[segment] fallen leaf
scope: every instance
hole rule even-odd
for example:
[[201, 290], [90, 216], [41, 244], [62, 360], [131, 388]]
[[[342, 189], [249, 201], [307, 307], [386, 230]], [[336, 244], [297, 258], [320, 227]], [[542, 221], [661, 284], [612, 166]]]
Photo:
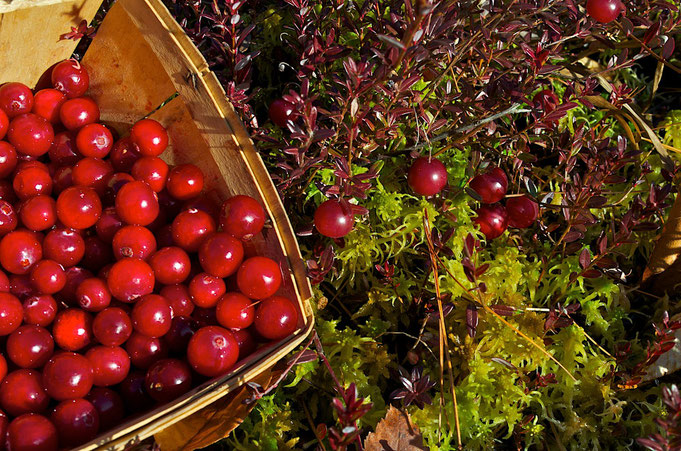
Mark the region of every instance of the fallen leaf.
[[681, 196], [677, 195], [677, 198], [669, 212], [664, 228], [657, 241], [646, 268], [643, 274], [642, 281], [648, 289], [656, 293], [662, 293], [666, 291], [670, 293], [676, 291], [676, 286], [681, 279], [681, 259], [678, 258], [681, 253]]
[[427, 450], [423, 443], [422, 436], [417, 425], [413, 424], [407, 412], [403, 412], [396, 408], [390, 406], [385, 418], [378, 423], [375, 432], [369, 433], [365, 440], [364, 445], [366, 451], [414, 451]]

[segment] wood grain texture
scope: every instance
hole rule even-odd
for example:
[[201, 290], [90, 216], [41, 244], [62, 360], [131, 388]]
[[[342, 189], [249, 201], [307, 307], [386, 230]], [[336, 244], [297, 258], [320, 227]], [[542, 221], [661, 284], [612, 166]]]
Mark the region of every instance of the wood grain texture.
[[67, 40], [59, 41], [60, 35], [71, 31], [71, 27], [79, 24], [81, 20], [91, 21], [101, 4], [101, 0], [75, 0], [55, 2], [28, 2], [24, 0], [15, 0], [10, 3], [0, 3], [0, 48], [3, 54], [2, 64], [0, 64], [0, 82], [11, 81], [19, 81], [33, 88], [46, 70], [59, 61], [69, 58], [77, 45], [77, 41]]

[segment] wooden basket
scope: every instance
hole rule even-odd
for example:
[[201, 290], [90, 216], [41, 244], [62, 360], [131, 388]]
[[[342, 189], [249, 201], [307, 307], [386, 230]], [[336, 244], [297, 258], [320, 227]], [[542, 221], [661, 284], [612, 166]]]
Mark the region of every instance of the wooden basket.
[[[297, 243], [277, 192], [253, 144], [216, 78], [199, 52], [172, 17], [160, 0], [118, 0], [107, 14], [83, 59], [90, 75], [90, 94], [97, 102], [101, 111], [101, 121], [122, 134], [126, 133], [134, 122], [148, 115], [167, 127], [171, 144], [162, 157], [171, 164], [191, 162], [203, 170], [209, 195], [221, 200], [235, 194], [247, 194], [257, 199], [265, 206], [272, 224], [248, 246], [247, 253], [265, 255], [280, 262], [283, 272], [283, 283], [279, 293], [295, 300], [300, 310], [298, 329], [293, 335], [279, 342], [270, 344], [243, 360], [228, 374], [203, 385], [180, 398], [104, 433], [80, 449], [92, 449], [101, 446], [111, 449], [123, 448], [152, 435], [199, 411], [270, 368], [303, 341], [312, 330], [313, 318], [308, 302], [311, 290]], [[58, 37], [83, 20], [91, 21], [102, 0], [0, 0], [0, 41], [4, 55], [0, 71], [0, 82], [19, 80], [33, 87], [48, 67], [70, 56], [76, 43], [70, 41], [58, 41]], [[30, 26], [31, 40], [23, 38]]]

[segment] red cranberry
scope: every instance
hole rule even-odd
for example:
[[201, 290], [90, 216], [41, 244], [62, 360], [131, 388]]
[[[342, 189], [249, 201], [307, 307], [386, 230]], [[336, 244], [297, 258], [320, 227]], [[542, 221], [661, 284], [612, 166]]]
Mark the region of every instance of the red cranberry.
[[149, 395], [155, 400], [162, 403], [168, 402], [188, 392], [191, 388], [192, 382], [191, 371], [189, 367], [185, 362], [175, 359], [165, 359], [157, 362], [148, 369], [145, 379], [145, 387]]
[[624, 8], [620, 0], [587, 0], [586, 4], [587, 14], [595, 20], [601, 23], [609, 23], [615, 20], [620, 14]]
[[243, 262], [237, 273], [237, 283], [240, 291], [245, 295], [253, 299], [263, 299], [272, 296], [280, 287], [282, 280], [281, 270], [278, 264], [274, 261], [266, 257], [251, 257]]
[[59, 442], [62, 446], [77, 446], [83, 444], [92, 440], [96, 437], [99, 430], [99, 413], [91, 402], [85, 399], [79, 398], [62, 401], [54, 409], [50, 417], [58, 432]]
[[47, 362], [54, 352], [54, 341], [51, 334], [45, 329], [41, 327], [33, 325], [23, 325], [9, 335], [6, 345], [7, 354], [11, 361], [21, 368], [40, 368]]
[[9, 279], [10, 285], [10, 290], [9, 292], [18, 298], [22, 301], [27, 298], [32, 296], [40, 294], [35, 290], [28, 274], [20, 275], [16, 275], [12, 274]]
[[503, 234], [507, 227], [507, 214], [505, 208], [500, 205], [484, 205], [476, 211], [477, 216], [474, 220], [475, 223], [479, 225], [481, 232], [485, 235], [487, 240], [491, 240], [500, 236]]
[[79, 285], [85, 280], [94, 277], [94, 274], [90, 271], [84, 268], [76, 266], [74, 266], [67, 269], [66, 272], [67, 282], [64, 288], [56, 295], [59, 300], [69, 305], [76, 305], [77, 301], [76, 292]]
[[506, 211], [508, 215], [508, 224], [510, 227], [521, 228], [531, 227], [537, 219], [539, 212], [538, 204], [526, 196], [523, 196], [517, 197], [511, 197], [506, 202]]
[[83, 67], [81, 63], [73, 59], [68, 59], [59, 63], [52, 68], [51, 79], [54, 88], [64, 93], [69, 98], [79, 97], [85, 94], [89, 86], [89, 76], [87, 70]]
[[187, 285], [174, 284], [176, 285], [167, 285], [161, 289], [160, 293], [168, 302], [172, 312], [172, 316], [187, 316], [191, 315], [195, 307], [191, 299]]
[[136, 258], [123, 258], [115, 263], [109, 271], [107, 282], [112, 295], [117, 299], [124, 302], [133, 302], [140, 297], [149, 294], [153, 291], [155, 280], [152, 268], [143, 260]]
[[102, 212], [102, 206], [99, 197], [95, 191], [91, 188], [83, 186], [73, 186], [63, 191], [59, 196], [57, 200], [57, 215], [59, 219], [65, 226], [76, 229], [85, 229], [94, 225], [100, 217]]
[[72, 169], [72, 179], [74, 185], [84, 186], [93, 188], [100, 196], [105, 194], [108, 188], [107, 184], [110, 178], [114, 173], [113, 168], [109, 162], [99, 158], [87, 157], [80, 160]]
[[3, 111], [5, 110], [0, 109], [0, 139], [4, 138], [5, 135], [9, 126], [9, 118], [5, 112]]
[[109, 262], [113, 260], [113, 251], [110, 245], [104, 242], [96, 236], [88, 236], [85, 240], [85, 254], [80, 263], [82, 266], [94, 272], [98, 271]]
[[5, 235], [10, 232], [17, 228], [18, 222], [18, 218], [13, 206], [8, 202], [0, 199], [0, 236]]
[[293, 118], [295, 109], [294, 105], [289, 103], [282, 99], [276, 99], [270, 104], [269, 111], [269, 116], [272, 121], [278, 126], [282, 128], [287, 127], [287, 122]]
[[20, 208], [19, 213], [20, 219], [24, 226], [30, 230], [37, 231], [42, 231], [50, 228], [55, 225], [57, 218], [56, 203], [54, 199], [46, 195], [38, 195], [24, 201]]
[[232, 292], [226, 294], [221, 297], [217, 305], [216, 312], [217, 319], [221, 326], [230, 329], [244, 329], [250, 326], [254, 322], [255, 309], [251, 300], [240, 293]]
[[0, 264], [9, 272], [15, 274], [27, 274], [35, 263], [42, 259], [42, 246], [35, 233], [27, 230], [20, 229], [11, 232], [5, 235], [0, 242]]
[[238, 345], [231, 332], [223, 328], [216, 326], [208, 326], [200, 329], [194, 334], [189, 343], [187, 350], [187, 357], [190, 364], [195, 371], [203, 376], [212, 377], [218, 376], [224, 374], [231, 369], [238, 359]]
[[143, 157], [136, 161], [132, 168], [131, 174], [136, 180], [143, 181], [146, 183], [157, 193], [163, 190], [165, 186], [169, 171], [167, 163], [158, 157]]
[[84, 126], [78, 131], [76, 141], [77, 147], [81, 154], [86, 157], [105, 158], [109, 153], [113, 144], [113, 137], [111, 132], [104, 125], [97, 123], [93, 123]]
[[137, 332], [134, 332], [125, 344], [125, 348], [129, 355], [132, 363], [135, 367], [143, 369], [149, 368], [152, 364], [161, 359], [167, 357], [168, 353], [167, 345], [159, 338], [148, 337]]
[[316, 210], [314, 216], [314, 223], [316, 228], [322, 235], [333, 238], [340, 238], [345, 236], [353, 229], [354, 223], [354, 219], [352, 211], [348, 204], [334, 199], [323, 202]]
[[8, 451], [31, 451], [35, 450], [46, 451], [56, 451], [58, 448], [58, 437], [57, 430], [51, 421], [41, 415], [29, 413], [20, 416], [14, 419], [7, 428], [7, 434], [5, 444]]
[[85, 251], [85, 244], [83, 239], [79, 233], [71, 229], [61, 228], [50, 231], [45, 237], [43, 244], [44, 257], [54, 261], [66, 267], [70, 267], [76, 265], [83, 258]]
[[13, 416], [18, 416], [27, 413], [42, 413], [48, 408], [49, 398], [44, 388], [42, 381], [41, 374], [35, 370], [27, 369], [21, 369], [12, 372], [7, 375], [0, 385], [0, 406], [8, 413]]
[[143, 119], [134, 124], [130, 132], [130, 137], [134, 143], [139, 147], [139, 153], [143, 156], [150, 156], [154, 157], [160, 155], [166, 148], [168, 144], [168, 135], [165, 128], [158, 122], [152, 119]]
[[34, 103], [32, 111], [35, 114], [49, 121], [50, 123], [55, 124], [59, 123], [59, 111], [66, 99], [66, 96], [61, 92], [55, 89], [51, 89], [44, 89], [37, 92], [34, 97]]
[[227, 277], [236, 272], [242, 262], [244, 255], [243, 247], [240, 241], [226, 233], [216, 233], [204, 240], [199, 249], [199, 260], [202, 267], [209, 274], [222, 278]]
[[133, 225], [128, 225], [120, 229], [114, 236], [112, 242], [114, 256], [117, 260], [133, 257], [145, 260], [153, 254], [156, 250], [156, 240], [152, 232], [145, 227]]
[[220, 224], [223, 231], [237, 238], [247, 240], [251, 238], [262, 230], [266, 217], [265, 212], [260, 203], [250, 196], [238, 195], [228, 199], [223, 203], [220, 216]]
[[62, 401], [67, 399], [82, 398], [89, 392], [93, 384], [93, 371], [92, 366], [87, 358], [79, 354], [68, 352], [63, 352], [53, 356], [43, 368], [43, 384], [48, 394], [54, 399], [58, 401]]
[[241, 360], [254, 352], [257, 346], [256, 342], [251, 332], [247, 329], [242, 329], [238, 330], [233, 330], [233, 335], [237, 342], [239, 350], [239, 356]]
[[16, 167], [18, 161], [17, 156], [16, 150], [13, 145], [5, 141], [0, 141], [0, 178], [4, 178], [8, 176], [13, 172]]
[[[0, 383], [2, 382], [7, 374], [8, 370], [8, 367], [7, 362], [5, 358], [1, 352], [0, 355]], [[0, 411], [0, 417], [5, 414]], [[0, 437], [2, 437], [2, 435], [0, 432]]]
[[204, 177], [202, 171], [196, 166], [192, 164], [185, 164], [174, 167], [169, 173], [166, 186], [170, 195], [176, 199], [181, 200], [187, 200], [198, 196], [202, 191], [204, 183]]
[[278, 340], [286, 337], [290, 335], [295, 331], [298, 321], [298, 312], [295, 305], [288, 298], [281, 296], [274, 296], [260, 302], [256, 310], [254, 323], [255, 328], [259, 335], [270, 340]]
[[5, 112], [9, 119], [11, 119], [22, 114], [29, 113], [33, 109], [34, 97], [30, 89], [22, 83], [13, 82], [11, 83], [6, 83], [0, 86], [0, 108]]
[[190, 340], [193, 335], [200, 327], [198, 321], [188, 316], [175, 316], [172, 321], [170, 330], [168, 332], [163, 338], [171, 352], [173, 352], [184, 355]]
[[157, 282], [168, 285], [178, 284], [184, 281], [189, 275], [191, 268], [191, 262], [189, 256], [185, 251], [178, 247], [166, 247], [154, 253], [149, 259], [149, 263], [153, 270]]
[[70, 130], [76, 130], [88, 124], [99, 121], [100, 113], [98, 106], [90, 97], [77, 97], [65, 101], [60, 110], [60, 120], [65, 127]]
[[111, 163], [117, 172], [131, 172], [133, 166], [136, 160], [140, 158], [139, 150], [129, 137], [125, 137], [114, 143], [109, 155]]
[[49, 195], [52, 191], [53, 183], [52, 179], [48, 171], [39, 167], [26, 167], [24, 168], [18, 168], [13, 180], [13, 188], [19, 198], [23, 200], [41, 194]]
[[4, 440], [6, 436], [7, 428], [9, 424], [9, 420], [7, 416], [4, 412], [0, 411], [0, 444], [1, 442], [3, 447], [5, 444]]
[[448, 176], [446, 168], [443, 163], [436, 158], [432, 157], [420, 157], [414, 161], [408, 172], [408, 183], [412, 190], [418, 194], [425, 196], [431, 196], [439, 193], [447, 184]]
[[96, 232], [98, 237], [105, 242], [111, 243], [115, 234], [125, 225], [116, 213], [115, 207], [108, 207], [104, 209], [100, 218], [96, 224]]
[[115, 307], [109, 307], [98, 313], [93, 322], [93, 333], [96, 339], [102, 344], [106, 346], [119, 346], [126, 342], [131, 335], [133, 330], [132, 322], [129, 315], [122, 309]]
[[115, 385], [122, 382], [128, 375], [130, 368], [130, 358], [127, 353], [123, 348], [116, 346], [97, 346], [88, 350], [85, 355], [92, 366], [93, 370], [93, 384], [96, 386], [103, 386], [103, 387]]
[[190, 282], [188, 287], [193, 303], [197, 306], [203, 308], [210, 308], [215, 307], [219, 299], [226, 291], [226, 287], [225, 283], [221, 278], [205, 273], [199, 273]]
[[132, 371], [119, 387], [120, 393], [124, 401], [124, 404], [129, 413], [136, 413], [148, 410], [154, 405], [154, 401], [150, 398], [145, 389], [145, 373], [140, 371]]
[[0, 292], [9, 292], [10, 290], [10, 282], [8, 276], [4, 272], [0, 270]]
[[51, 161], [60, 165], [66, 165], [71, 166], [78, 162], [82, 157], [76, 147], [76, 136], [75, 132], [69, 131], [65, 131], [56, 134], [52, 145], [48, 153]]
[[12, 203], [16, 202], [18, 199], [18, 197], [14, 190], [13, 184], [11, 181], [4, 179], [0, 179], [0, 199]]
[[23, 301], [23, 319], [25, 323], [45, 327], [52, 323], [57, 313], [57, 304], [54, 298], [49, 295], [39, 295], [30, 297]]
[[93, 338], [92, 329], [92, 316], [88, 313], [79, 309], [71, 308], [59, 312], [54, 320], [53, 331], [54, 340], [60, 348], [70, 351], [76, 351], [82, 349], [92, 342]]
[[37, 157], [43, 155], [48, 152], [54, 141], [54, 131], [52, 126], [49, 121], [42, 117], [31, 113], [16, 116], [10, 123], [7, 134], [8, 141], [15, 147], [16, 151], [26, 155]]
[[507, 190], [507, 182], [505, 174], [501, 178], [498, 171], [504, 172], [497, 168], [497, 172], [490, 172], [476, 176], [471, 181], [469, 186], [479, 195], [483, 203], [491, 204], [499, 201], [503, 199]]
[[85, 398], [92, 403], [98, 413], [100, 424], [100, 430], [105, 431], [119, 424], [125, 415], [125, 410], [122, 398], [114, 391], [110, 389], [101, 387], [94, 387]]
[[126, 184], [119, 190], [115, 201], [116, 211], [119, 217], [125, 222], [129, 224], [140, 225], [144, 226], [152, 223], [159, 213], [159, 206], [158, 199], [155, 193], [146, 183], [139, 181], [134, 181]]
[[64, 269], [61, 264], [51, 260], [46, 259], [40, 261], [34, 265], [31, 271], [31, 282], [36, 290], [42, 294], [53, 294], [63, 289], [66, 283], [66, 277]]
[[211, 216], [201, 210], [191, 209], [182, 212], [175, 218], [172, 224], [172, 233], [175, 244], [188, 252], [196, 252], [204, 240], [215, 232], [216, 228], [215, 222]]
[[166, 334], [170, 328], [171, 324], [171, 311], [167, 301], [162, 296], [154, 294], [147, 294], [135, 303], [131, 316], [134, 329], [141, 334], [151, 337], [160, 337]]
[[99, 312], [108, 307], [111, 301], [111, 294], [105, 281], [99, 278], [89, 278], [80, 283], [76, 291], [76, 296], [79, 306], [83, 309], [90, 312]]

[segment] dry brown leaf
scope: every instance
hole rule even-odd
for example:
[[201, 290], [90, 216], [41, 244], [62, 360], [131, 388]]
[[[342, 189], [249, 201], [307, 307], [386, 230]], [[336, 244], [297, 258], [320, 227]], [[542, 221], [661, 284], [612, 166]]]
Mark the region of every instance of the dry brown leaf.
[[390, 407], [385, 418], [378, 423], [375, 432], [368, 434], [365, 440], [364, 444], [366, 451], [419, 451], [429, 449], [424, 446], [422, 437], [420, 433], [417, 425], [413, 424], [407, 412], [403, 412], [391, 406]]
[[681, 196], [677, 195], [675, 202], [669, 212], [665, 225], [652, 253], [647, 266], [643, 274], [642, 280], [646, 285], [647, 289], [656, 293], [660, 293], [667, 292], [671, 293], [677, 290], [676, 286], [681, 280], [681, 259], [678, 258], [681, 254]]

